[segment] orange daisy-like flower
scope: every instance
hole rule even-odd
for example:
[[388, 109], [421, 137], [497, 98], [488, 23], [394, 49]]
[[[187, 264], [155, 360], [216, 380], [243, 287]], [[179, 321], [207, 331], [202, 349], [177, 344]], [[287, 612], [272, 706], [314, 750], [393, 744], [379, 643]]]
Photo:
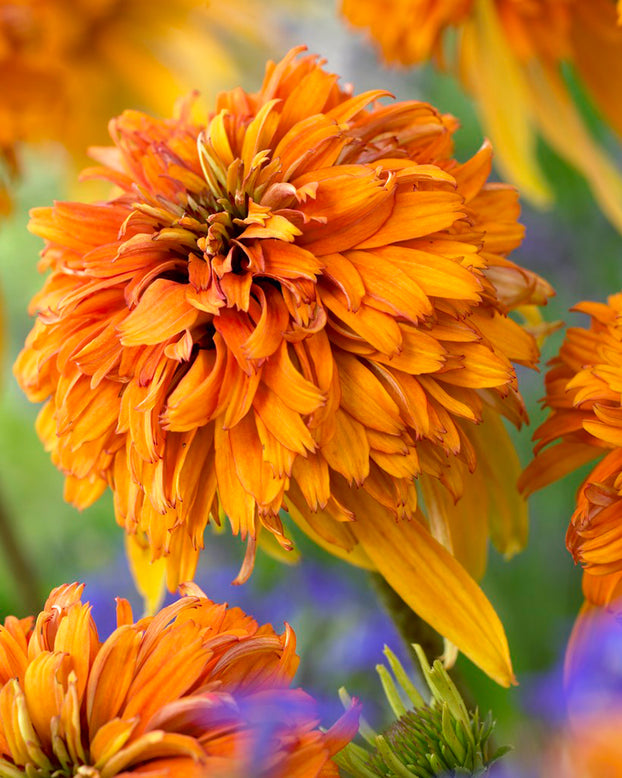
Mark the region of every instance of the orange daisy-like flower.
[[[221, 4], [187, 0], [177, 0], [156, 4], [143, 0], [0, 0], [0, 211], [10, 206], [7, 178], [3, 187], [2, 162], [8, 177], [18, 174], [16, 146], [19, 142], [59, 141], [81, 160], [88, 143], [105, 142], [104, 128], [109, 117], [131, 104], [161, 113], [169, 111], [173, 100], [193, 85], [210, 90], [218, 78], [229, 79], [235, 70], [235, 61], [220, 40], [224, 28]], [[227, 7], [226, 34], [238, 36], [247, 45], [260, 43], [258, 16], [266, 11], [252, 0], [233, 0]], [[210, 65], [209, 82], [203, 84], [206, 60]]]
[[83, 585], [71, 584], [54, 589], [36, 620], [8, 617], [0, 630], [0, 774], [9, 778], [20, 776], [106, 778], [144, 773], [155, 778], [244, 777], [251, 775], [275, 778], [336, 778], [338, 772], [330, 758], [353, 738], [358, 727], [359, 706], [355, 703], [327, 733], [319, 732], [312, 699], [301, 690], [288, 689], [298, 664], [293, 631], [287, 626], [284, 635], [277, 635], [270, 625], [261, 626], [239, 609], [213, 603], [194, 584], [183, 585], [184, 596], [154, 616], [134, 622], [128, 601], [117, 599], [117, 627], [104, 642], [100, 642], [89, 604], [81, 602]]
[[517, 185], [523, 194], [542, 206], [551, 200], [551, 193], [537, 160], [537, 136], [543, 137], [565, 160], [584, 175], [606, 216], [622, 231], [622, 177], [586, 127], [561, 68], [570, 62], [589, 95], [614, 131], [622, 136], [622, 109], [617, 86], [622, 79], [622, 29], [618, 24], [615, 0], [407, 0], [342, 0], [342, 12], [351, 24], [368, 29], [388, 62], [419, 63], [433, 57], [445, 66], [449, 63], [476, 101], [482, 122], [495, 148], [502, 175]]
[[588, 302], [579, 303], [574, 309], [591, 316], [590, 329], [569, 328], [558, 356], [553, 359], [547, 376], [545, 404], [550, 410], [549, 418], [536, 430], [536, 455], [521, 477], [520, 486], [528, 493], [534, 492], [596, 458], [601, 459], [581, 485], [567, 535], [567, 545], [575, 560], [583, 565], [583, 589], [586, 601], [574, 632], [573, 643], [578, 644], [581, 631], [588, 631], [593, 608], [609, 607], [622, 597], [622, 293], [609, 297], [607, 304]]
[[[170, 588], [193, 576], [207, 521], [228, 516], [233, 532], [249, 540], [240, 582], [251, 573], [257, 539], [277, 539], [284, 549], [292, 548], [278, 514], [282, 506], [316, 542], [352, 563], [378, 570], [409, 604], [492, 675], [506, 683], [511, 679], [504, 632], [483, 594], [450, 551], [477, 577], [484, 571], [488, 533], [504, 554], [518, 550], [526, 537], [526, 511], [514, 488], [519, 465], [499, 414], [519, 425], [525, 414], [511, 360], [532, 366], [539, 356], [534, 337], [506, 315], [516, 306], [545, 302], [551, 288], [537, 276], [512, 264], [505, 256], [521, 241], [516, 191], [501, 184], [486, 184], [492, 158], [488, 144], [465, 165], [452, 159], [453, 119], [418, 101], [380, 106], [381, 90], [353, 97], [311, 57], [294, 50], [277, 65], [269, 64], [261, 91], [249, 95], [239, 89], [221, 95], [207, 129], [191, 123], [186, 105], [175, 119], [161, 122], [131, 111], [111, 123], [115, 147], [93, 152], [103, 166], [89, 173], [111, 180], [121, 191], [111, 202], [93, 205], [65, 203], [33, 211], [31, 230], [47, 240], [42, 266], [53, 271], [31, 308], [39, 317], [16, 366], [16, 375], [32, 401], [47, 400], [36, 425], [57, 466], [67, 474], [66, 498], [82, 508], [95, 500], [108, 484], [114, 489], [116, 517], [131, 536], [146, 536], [154, 558], [166, 556]], [[414, 478], [418, 480], [428, 513], [421, 512]]]

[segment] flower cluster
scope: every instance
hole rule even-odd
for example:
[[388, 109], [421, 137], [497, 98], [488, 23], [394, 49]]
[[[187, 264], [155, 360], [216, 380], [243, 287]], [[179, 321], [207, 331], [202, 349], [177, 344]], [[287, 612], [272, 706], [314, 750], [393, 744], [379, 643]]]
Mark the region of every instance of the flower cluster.
[[81, 601], [83, 585], [71, 584], [54, 589], [36, 620], [8, 617], [0, 630], [0, 774], [6, 778], [75, 776], [106, 778], [137, 773], [180, 778], [264, 776], [268, 778], [327, 778], [338, 775], [330, 758], [352, 738], [359, 724], [357, 703], [326, 733], [319, 731], [312, 699], [300, 690], [289, 689], [298, 664], [294, 633], [287, 625], [284, 635], [277, 635], [269, 624], [262, 626], [238, 609], [211, 602], [196, 585], [185, 584], [184, 596], [155, 615], [134, 622], [128, 601], [117, 599], [117, 628], [101, 643], [88, 604]]
[[573, 90], [563, 78], [561, 65], [570, 63], [595, 104], [616, 133], [622, 136], [622, 111], [616, 88], [622, 77], [622, 27], [617, 23], [615, 3], [611, 0], [463, 0], [342, 0], [342, 12], [351, 24], [368, 29], [388, 62], [419, 63], [433, 56], [445, 67], [451, 67], [474, 97], [483, 124], [494, 145], [500, 169], [506, 178], [518, 185], [522, 194], [539, 204], [549, 203], [552, 195], [537, 158], [537, 137], [542, 136], [565, 160], [584, 175], [604, 213], [622, 231], [622, 178], [611, 160], [590, 133], [574, 100]]
[[507, 684], [511, 676], [503, 631], [485, 598], [454, 556], [477, 578], [484, 571], [488, 533], [506, 555], [520, 549], [526, 536], [526, 508], [515, 492], [518, 462], [500, 416], [518, 425], [526, 418], [512, 362], [534, 367], [539, 356], [535, 338], [507, 314], [515, 308], [544, 304], [552, 291], [542, 279], [506, 258], [522, 239], [516, 192], [508, 186], [486, 183], [492, 159], [488, 143], [464, 165], [452, 158], [453, 119], [418, 101], [381, 106], [382, 90], [353, 96], [312, 56], [300, 56], [299, 48], [268, 68], [259, 93], [222, 93], [207, 127], [193, 123], [188, 102], [171, 121], [128, 111], [110, 125], [115, 147], [93, 151], [101, 166], [87, 173], [115, 183], [121, 193], [102, 204], [61, 203], [33, 211], [30, 229], [46, 240], [41, 267], [52, 271], [30, 309], [39, 316], [14, 371], [31, 400], [46, 401], [36, 427], [57, 466], [67, 475], [66, 497], [80, 508], [91, 504], [109, 484], [114, 492], [116, 517], [130, 535], [149, 544], [153, 559], [166, 557], [170, 589], [193, 576], [207, 521], [229, 519], [233, 532], [248, 540], [247, 553], [238, 581], [248, 578], [260, 536], [271, 533], [285, 549], [292, 547], [279, 515], [282, 506], [321, 545], [353, 563], [378, 570], [413, 608], [496, 678]]
[[[443, 665], [415, 647], [432, 699], [423, 699], [392, 652], [377, 670], [397, 721], [379, 735], [359, 721], [360, 705], [343, 692], [347, 711], [329, 730], [320, 729], [316, 702], [291, 684], [298, 664], [292, 628], [279, 634], [237, 609], [213, 602], [192, 582], [208, 529], [228, 527], [247, 546], [235, 584], [249, 580], [259, 546], [281, 559], [296, 560], [293, 527], [340, 559], [368, 570], [424, 633], [430, 624], [444, 639], [447, 664], [461, 651], [503, 687], [515, 682], [503, 625], [478, 583], [486, 569], [489, 542], [507, 558], [523, 548], [527, 535], [526, 495], [597, 459], [579, 491], [567, 536], [568, 549], [582, 566], [585, 601], [565, 658], [568, 683], [588, 666], [603, 617], [622, 613], [622, 294], [575, 307], [591, 319], [590, 329], [571, 328], [546, 377], [548, 418], [536, 432], [536, 457], [522, 474], [508, 428], [528, 421], [516, 368], [537, 368], [541, 336], [557, 326], [544, 324], [539, 310], [554, 293], [548, 282], [511, 259], [524, 238], [514, 186], [489, 182], [494, 145], [502, 174], [541, 206], [553, 198], [536, 153], [540, 137], [586, 177], [606, 216], [622, 231], [622, 178], [587, 127], [583, 88], [613, 130], [622, 136], [622, 0], [341, 0], [342, 16], [373, 33], [387, 61], [410, 65], [431, 59], [456, 73], [475, 99], [491, 139], [463, 163], [453, 156], [458, 120], [419, 100], [396, 101], [382, 88], [358, 94], [301, 45], [267, 66], [260, 89], [222, 92], [209, 113], [185, 86], [213, 89], [234, 48], [221, 41], [261, 14], [250, 41], [274, 34], [266, 4], [235, 0], [229, 6], [177, 0], [159, 6], [146, 0], [0, 0], [0, 214], [11, 209], [10, 180], [20, 176], [20, 142], [57, 141], [72, 153], [100, 142], [106, 118], [135, 103], [107, 124], [113, 144], [89, 149], [95, 164], [82, 173], [105, 194], [98, 202], [61, 202], [31, 211], [30, 230], [44, 241], [39, 268], [48, 275], [29, 307], [36, 320], [13, 370], [28, 399], [41, 404], [36, 430], [65, 480], [65, 499], [83, 510], [109, 489], [146, 615], [135, 621], [128, 601], [117, 599], [116, 628], [102, 641], [79, 583], [57, 587], [36, 618], [8, 617], [0, 628], [0, 778], [126, 778], [134, 773], [163, 778], [338, 778], [340, 767], [358, 778], [484, 774], [505, 749], [491, 750], [492, 719], [469, 711]], [[609, 745], [620, 722], [618, 708], [583, 712], [584, 739], [577, 745], [560, 733], [560, 756], [551, 750], [550, 773], [600, 775], [620, 754]], [[157, 611], [165, 585], [180, 598]], [[350, 743], [359, 728], [371, 749]]]

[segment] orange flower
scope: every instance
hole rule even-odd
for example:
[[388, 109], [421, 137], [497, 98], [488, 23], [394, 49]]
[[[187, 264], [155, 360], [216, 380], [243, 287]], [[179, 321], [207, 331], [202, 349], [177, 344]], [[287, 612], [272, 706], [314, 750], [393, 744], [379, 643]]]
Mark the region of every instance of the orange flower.
[[[522, 547], [526, 532], [526, 511], [514, 488], [519, 464], [499, 414], [520, 425], [525, 413], [511, 360], [533, 366], [539, 355], [534, 338], [506, 314], [518, 306], [545, 302], [551, 291], [546, 282], [506, 259], [522, 237], [515, 190], [486, 182], [492, 158], [489, 144], [464, 165], [451, 158], [455, 120], [418, 101], [380, 106], [381, 90], [353, 97], [312, 58], [293, 50], [279, 65], [269, 64], [263, 86], [256, 95], [237, 90], [221, 95], [207, 129], [190, 122], [187, 103], [174, 120], [160, 121], [129, 111], [111, 124], [115, 147], [94, 152], [103, 166], [89, 173], [112, 180], [122, 192], [109, 202], [96, 205], [65, 203], [33, 211], [31, 230], [47, 240], [42, 267], [53, 271], [31, 308], [40, 315], [16, 366], [16, 375], [32, 401], [47, 401], [36, 425], [57, 466], [67, 474], [66, 497], [81, 508], [96, 500], [108, 483], [114, 489], [116, 517], [132, 537], [147, 538], [153, 559], [166, 556], [170, 588], [193, 576], [207, 521], [228, 516], [233, 532], [249, 540], [240, 582], [251, 573], [257, 539], [292, 548], [278, 514], [282, 507], [319, 544], [352, 563], [380, 571], [406, 602], [492, 675], [506, 684], [511, 678], [505, 635], [491, 606], [451, 552], [477, 577], [485, 568], [488, 533], [507, 555]], [[419, 506], [415, 477], [426, 502], [427, 514]]]
[[554, 775], [558, 778], [602, 778], [607, 775], [616, 778], [622, 774], [622, 751], [619, 734], [622, 723], [622, 713], [616, 708], [600, 712], [577, 716], [566, 730], [552, 738], [538, 771], [538, 775], [544, 778]]
[[269, 776], [273, 778], [313, 778], [339, 775], [330, 758], [357, 733], [359, 708], [355, 703], [327, 733], [319, 732], [312, 699], [300, 690], [288, 689], [298, 664], [293, 631], [287, 625], [284, 635], [277, 635], [270, 625], [261, 626], [239, 609], [213, 603], [192, 583], [182, 586], [184, 596], [154, 616], [133, 622], [131, 607], [126, 600], [117, 599], [117, 627], [106, 641], [100, 642], [89, 604], [81, 601], [83, 585], [71, 584], [54, 589], [36, 620], [8, 617], [0, 630], [0, 774], [7, 776], [35, 775], [43, 778], [66, 775], [102, 778], [139, 773], [166, 778]]
[[433, 56], [444, 66], [449, 64], [476, 101], [481, 121], [495, 148], [499, 167], [504, 176], [518, 186], [522, 194], [542, 206], [553, 197], [536, 158], [538, 134], [565, 160], [584, 175], [606, 216], [622, 231], [622, 177], [587, 129], [560, 67], [570, 62], [586, 90], [613, 130], [622, 136], [622, 108], [617, 86], [622, 79], [622, 29], [617, 25], [615, 0], [417, 0], [342, 0], [342, 13], [354, 26], [366, 28], [380, 47], [385, 61], [406, 64], [420, 63]]
[[601, 608], [613, 606], [622, 597], [622, 293], [609, 297], [607, 304], [588, 302], [579, 303], [574, 309], [591, 316], [590, 329], [569, 328], [558, 356], [553, 359], [546, 380], [547, 393], [544, 402], [550, 410], [549, 418], [535, 431], [536, 455], [521, 477], [520, 486], [527, 493], [532, 493], [597, 458], [601, 458], [580, 487], [567, 535], [567, 545], [575, 560], [583, 566], [583, 591], [586, 599], [571, 639], [568, 662], [591, 631], [591, 622]]
[[[9, 172], [16, 173], [15, 148], [19, 141], [59, 141], [81, 160], [86, 144], [106, 141], [104, 129], [110, 116], [133, 104], [161, 113], [168, 111], [173, 100], [194, 84], [211, 90], [219, 78], [228, 79], [235, 70], [235, 60], [220, 41], [225, 24], [219, 3], [205, 3], [198, 0], [174, 0], [164, 3], [135, 0], [0, 0], [0, 210], [9, 204], [6, 188], [2, 187], [2, 162]], [[247, 45], [257, 45], [261, 39], [258, 18], [266, 9], [252, 0], [234, 0], [227, 4], [226, 35], [237, 35]], [[203, 83], [206, 60], [209, 64], [210, 79]]]

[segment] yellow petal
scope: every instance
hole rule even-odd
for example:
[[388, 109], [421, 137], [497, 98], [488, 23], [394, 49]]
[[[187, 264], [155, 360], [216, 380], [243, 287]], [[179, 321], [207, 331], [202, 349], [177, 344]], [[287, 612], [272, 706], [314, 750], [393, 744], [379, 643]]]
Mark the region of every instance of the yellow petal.
[[541, 207], [551, 202], [551, 192], [543, 177], [536, 159], [536, 141], [527, 84], [519, 62], [507, 44], [506, 37], [497, 14], [496, 5], [492, 0], [478, 0], [474, 7], [473, 18], [466, 22], [463, 30], [460, 67], [463, 79], [476, 100], [483, 124], [497, 154], [496, 161], [504, 177], [515, 183], [524, 195]]
[[125, 539], [125, 545], [131, 572], [137, 589], [143, 598], [146, 615], [154, 614], [162, 603], [164, 596], [164, 589], [166, 574], [166, 564], [163, 558], [152, 562], [150, 549], [148, 541], [136, 535], [126, 534]]
[[294, 522], [319, 546], [338, 558], [351, 564], [369, 570], [376, 569], [373, 562], [363, 548], [361, 544], [357, 544], [356, 539], [350, 529], [351, 523], [344, 524], [337, 522], [322, 511], [315, 513], [309, 510], [303, 497], [296, 485], [293, 484], [285, 498], [288, 512]]
[[387, 581], [413, 610], [453, 643], [488, 675], [503, 686], [510, 686], [514, 681], [507, 640], [501, 623], [492, 606], [480, 588], [450, 553], [416, 520], [397, 522], [371, 498], [361, 492], [356, 496], [360, 503], [365, 502], [364, 510], [357, 511], [357, 520], [349, 526], [356, 535], [370, 559]]
[[465, 493], [469, 491], [485, 496], [488, 508], [488, 517], [491, 539], [496, 548], [508, 558], [525, 547], [527, 541], [528, 529], [528, 507], [525, 499], [518, 492], [518, 480], [521, 473], [521, 465], [511, 439], [502, 418], [495, 412], [485, 407], [483, 414], [483, 423], [476, 427], [469, 427], [466, 432], [475, 450], [477, 458], [477, 468], [471, 479], [465, 482]]
[[600, 149], [597, 143], [590, 135], [559, 74], [551, 68], [539, 67], [534, 62], [530, 83], [540, 130], [547, 141], [554, 149], [585, 176], [600, 207], [614, 226], [622, 233], [622, 178], [612, 159]]
[[487, 511], [482, 510], [481, 497], [478, 489], [467, 488], [457, 503], [445, 487], [437, 478], [422, 474], [418, 481], [425, 503], [425, 512], [429, 522], [431, 531], [435, 538], [451, 552], [475, 580], [480, 580], [486, 572], [489, 527]]
[[99, 728], [95, 732], [90, 744], [90, 755], [95, 768], [100, 768], [104, 766], [108, 760], [121, 750], [131, 735], [137, 721], [124, 721], [118, 718], [116, 718], [106, 722]]

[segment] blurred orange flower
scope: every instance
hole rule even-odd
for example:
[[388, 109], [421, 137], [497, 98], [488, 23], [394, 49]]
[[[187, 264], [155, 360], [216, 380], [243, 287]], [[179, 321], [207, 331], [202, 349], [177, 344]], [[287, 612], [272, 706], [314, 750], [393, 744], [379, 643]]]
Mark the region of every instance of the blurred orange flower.
[[482, 124], [494, 145], [501, 174], [518, 186], [522, 194], [541, 206], [550, 202], [552, 194], [537, 161], [537, 142], [540, 135], [557, 153], [584, 175], [602, 209], [618, 230], [622, 230], [622, 177], [584, 123], [563, 69], [569, 62], [594, 103], [615, 132], [622, 136], [622, 106], [617, 85], [622, 81], [622, 28], [617, 25], [615, 0], [417, 0], [342, 0], [342, 13], [352, 25], [365, 28], [379, 46], [385, 61], [406, 64], [420, 63], [432, 57], [459, 74], [461, 81], [476, 101]]
[[[502, 184], [486, 184], [492, 159], [489, 144], [463, 165], [451, 158], [455, 120], [418, 101], [380, 106], [381, 90], [353, 97], [313, 58], [292, 50], [279, 65], [269, 64], [261, 91], [250, 95], [239, 89], [221, 95], [207, 129], [191, 123], [187, 103], [173, 120], [160, 121], [129, 111], [111, 124], [115, 147], [93, 152], [103, 166], [88, 172], [116, 183], [121, 194], [99, 205], [64, 203], [34, 211], [30, 230], [46, 239], [42, 267], [53, 271], [31, 306], [39, 317], [14, 370], [32, 401], [47, 401], [36, 425], [57, 466], [67, 475], [66, 498], [81, 508], [96, 500], [108, 483], [114, 491], [116, 516], [133, 538], [147, 537], [153, 559], [166, 555], [170, 588], [193, 576], [207, 521], [228, 516], [233, 531], [249, 542], [239, 582], [251, 573], [257, 540], [277, 540], [284, 550], [292, 548], [278, 514], [283, 506], [316, 542], [352, 563], [379, 571], [408, 604], [498, 680], [510, 682], [509, 658], [503, 629], [484, 595], [454, 556], [476, 577], [484, 573], [488, 535], [506, 555], [520, 549], [526, 537], [526, 509], [514, 486], [520, 468], [500, 415], [519, 425], [526, 416], [511, 360], [533, 367], [539, 356], [535, 338], [506, 314], [516, 307], [544, 303], [552, 290], [541, 278], [506, 259], [522, 238], [516, 191]], [[416, 478], [426, 504], [425, 516], [419, 505]]]
[[312, 699], [300, 690], [288, 689], [298, 664], [293, 631], [288, 626], [279, 637], [269, 625], [260, 626], [239, 609], [213, 603], [194, 584], [183, 585], [184, 596], [154, 616], [134, 622], [128, 601], [117, 599], [117, 629], [102, 643], [99, 639], [89, 604], [81, 601], [83, 585], [71, 584], [54, 589], [36, 620], [8, 617], [0, 630], [0, 773], [4, 776], [38, 775], [42, 778], [65, 775], [105, 778], [141, 773], [162, 777], [197, 778], [201, 776], [287, 778], [319, 778], [339, 775], [330, 758], [357, 733], [359, 708], [356, 704], [326, 733], [319, 732]]
[[619, 732], [622, 725], [622, 716], [619, 709], [613, 709], [594, 714], [576, 716], [570, 726], [558, 736], [551, 739], [538, 773], [543, 778], [553, 775], [557, 778], [606, 778], [618, 778], [622, 773], [622, 748], [620, 744]]
[[581, 485], [567, 534], [567, 545], [575, 560], [583, 565], [583, 589], [586, 600], [573, 634], [571, 654], [589, 631], [593, 613], [618, 601], [622, 595], [622, 293], [608, 297], [608, 303], [582, 302], [572, 309], [589, 315], [591, 320], [589, 329], [569, 328], [559, 354], [553, 359], [545, 380], [547, 393], [543, 403], [550, 409], [549, 416], [533, 435], [537, 442], [534, 458], [521, 477], [520, 486], [528, 494], [546, 486], [594, 459], [601, 458]]
[[[229, 82], [237, 70], [235, 57], [222, 41], [224, 35], [235, 36], [247, 46], [263, 42], [261, 20], [266, 8], [252, 0], [233, 0], [227, 3], [226, 23], [223, 17], [221, 2], [208, 3], [197, 0], [173, 0], [162, 4], [143, 0], [0, 0], [0, 210], [10, 206], [7, 176], [14, 177], [17, 172], [16, 144], [21, 141], [59, 141], [82, 161], [87, 144], [106, 141], [105, 129], [108, 118], [130, 105], [160, 113], [169, 111], [174, 99], [193, 86], [211, 93]], [[6, 173], [2, 188], [2, 162]], [[209, 74], [206, 78], [205, 62], [209, 64]]]

